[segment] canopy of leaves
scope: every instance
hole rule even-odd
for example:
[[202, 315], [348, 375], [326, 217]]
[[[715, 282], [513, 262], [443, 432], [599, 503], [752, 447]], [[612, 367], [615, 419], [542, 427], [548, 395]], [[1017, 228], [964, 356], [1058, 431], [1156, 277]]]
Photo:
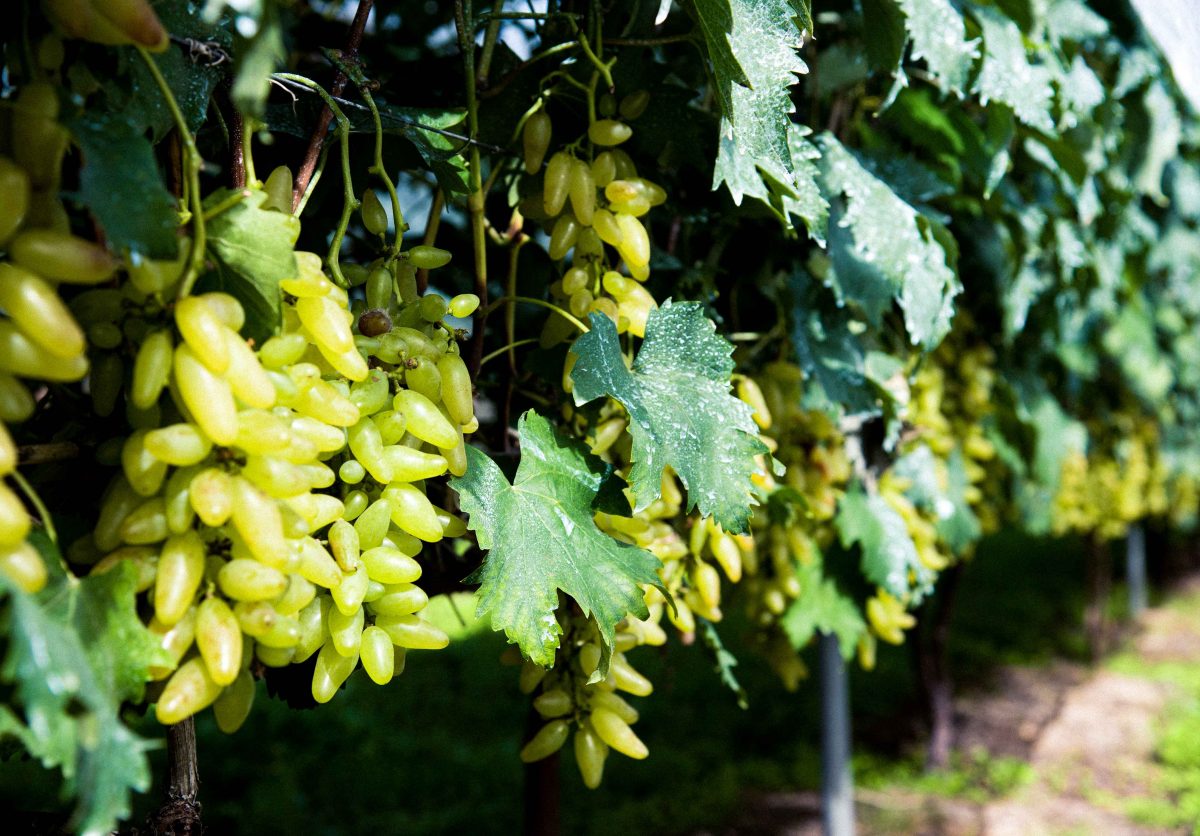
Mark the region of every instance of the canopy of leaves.
[[606, 395], [620, 402], [629, 414], [633, 448], [633, 466], [630, 478], [638, 511], [643, 509], [660, 496], [662, 470], [669, 465], [687, 488], [688, 510], [698, 507], [704, 516], [713, 516], [724, 529], [736, 533], [747, 531], [754, 494], [750, 476], [758, 470], [756, 458], [768, 450], [758, 438], [750, 407], [730, 393], [730, 378], [733, 371], [732, 345], [715, 334], [715, 327], [698, 303], [672, 304], [669, 300], [647, 318], [646, 336], [631, 369], [625, 363], [615, 325], [604, 314], [591, 314], [591, 330], [576, 341], [571, 350], [578, 358], [572, 373], [575, 402], [580, 405]]
[[628, 614], [643, 618], [648, 614], [640, 584], [657, 584], [658, 559], [644, 550], [615, 540], [596, 527], [592, 516], [605, 483], [613, 477], [612, 468], [586, 452], [582, 445], [556, 432], [547, 419], [528, 411], [517, 424], [522, 456], [512, 484], [486, 454], [469, 445], [467, 475], [451, 480], [480, 545], [490, 552], [478, 575], [480, 583], [478, 612], [481, 617], [490, 613], [493, 630], [503, 630], [531, 661], [544, 666], [552, 665], [562, 630], [556, 618], [560, 590], [570, 596], [586, 614], [594, 616], [603, 644], [599, 678], [606, 676], [617, 623]]
[[859, 543], [862, 554], [862, 572], [866, 579], [898, 598], [906, 599], [911, 593], [919, 596], [929, 589], [935, 575], [922, 564], [902, 517], [878, 494], [868, 494], [859, 487], [854, 487], [845, 494], [839, 505], [836, 523], [841, 544], [845, 549]]
[[859, 640], [866, 630], [866, 624], [855, 601], [841, 592], [833, 580], [824, 576], [821, 560], [814, 560], [809, 563], [796, 566], [796, 575], [801, 587], [801, 594], [789, 607], [781, 619], [781, 625], [793, 647], [803, 649], [817, 633], [827, 633], [837, 638], [841, 654], [847, 661], [853, 656]]

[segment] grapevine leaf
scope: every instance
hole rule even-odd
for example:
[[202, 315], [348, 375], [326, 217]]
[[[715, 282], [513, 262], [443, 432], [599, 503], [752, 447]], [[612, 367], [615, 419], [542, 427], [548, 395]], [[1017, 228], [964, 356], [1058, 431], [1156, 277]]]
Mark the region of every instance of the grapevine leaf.
[[[215, 215], [209, 222], [207, 233], [210, 251], [217, 257], [218, 269], [205, 279], [204, 286], [229, 292], [241, 302], [246, 312], [245, 335], [261, 342], [274, 333], [281, 315], [281, 298], [278, 281], [295, 275], [296, 265], [293, 250], [299, 231], [298, 221], [290, 214], [261, 207], [267, 196], [263, 190], [250, 190], [246, 197]], [[204, 203], [206, 209], [222, 204], [233, 194], [230, 190], [217, 190]]]
[[234, 104], [242, 113], [257, 117], [262, 116], [270, 88], [270, 75], [285, 62], [287, 55], [278, 5], [274, 0], [248, 0], [244, 2], [228, 2], [224, 0], [209, 0], [205, 10], [206, 18], [214, 21], [227, 4], [234, 13], [234, 28], [238, 34], [234, 46], [236, 73], [229, 95]]
[[870, 35], [864, 39], [867, 57], [873, 68], [886, 72], [894, 72], [899, 68], [906, 43], [905, 16], [896, 0], [862, 0], [863, 30]]
[[906, 27], [912, 43], [913, 59], [924, 60], [934, 81], [942, 92], [962, 96], [974, 61], [978, 53], [976, 40], [967, 40], [965, 23], [961, 14], [949, 0], [897, 0], [906, 17]]
[[818, 632], [834, 635], [838, 640], [840, 652], [847, 661], [853, 656], [858, 642], [867, 628], [856, 603], [840, 591], [833, 580], [824, 576], [820, 559], [796, 566], [796, 574], [801, 590], [799, 597], [791, 604], [781, 619], [781, 625], [793, 648], [798, 650], [804, 648]]
[[[162, 52], [149, 55], [166, 81], [190, 130], [194, 132], [204, 123], [213, 89], [225, 76], [226, 65], [214, 54], [210, 59], [186, 49], [172, 48]], [[153, 143], [157, 143], [174, 128], [174, 118], [156, 82], [141, 57], [127, 48], [132, 98], [127, 108], [132, 117], [151, 129]], [[155, 10], [165, 28], [178, 38], [188, 38], [229, 51], [233, 40], [229, 31], [220, 26], [210, 24], [201, 18], [194, 5], [186, 0], [171, 0], [155, 4]]]
[[0, 713], [0, 734], [15, 735], [46, 768], [61, 768], [66, 791], [78, 798], [71, 829], [86, 834], [105, 834], [130, 813], [130, 791], [146, 791], [151, 783], [146, 753], [154, 744], [135, 736], [119, 719], [119, 706], [123, 698], [136, 698], [148, 678], [147, 667], [164, 662], [162, 650], [138, 620], [135, 602], [135, 581], [133, 567], [121, 565], [104, 576], [65, 580], [35, 600], [0, 579], [0, 588], [8, 595], [7, 654], [0, 678], [11, 684], [18, 709]]
[[794, 273], [788, 284], [786, 298], [791, 316], [791, 335], [797, 361], [806, 378], [802, 400], [806, 407], [836, 415], [843, 410], [849, 415], [875, 415], [880, 412], [879, 397], [866, 374], [865, 356], [861, 338], [850, 329], [851, 319], [845, 305], [827, 311], [820, 303], [821, 288], [804, 271]]
[[[420, 108], [400, 107], [378, 102], [382, 127], [386, 132], [399, 134], [411, 142], [438, 180], [440, 186], [451, 193], [464, 194], [469, 191], [466, 163], [462, 155], [463, 141], [451, 138], [430, 129], [448, 130], [460, 124], [466, 118], [466, 111], [461, 109]], [[373, 125], [365, 125], [363, 130], [374, 131]]]
[[863, 306], [871, 322], [878, 322], [889, 297], [897, 300], [904, 312], [906, 326], [913, 344], [934, 347], [948, 332], [953, 312], [953, 300], [962, 288], [933, 227], [919, 213], [870, 172], [833, 135], [825, 134], [819, 139], [822, 150], [822, 175], [827, 193], [845, 196], [844, 211], [838, 213], [835, 225], [851, 234], [839, 237], [831, 229], [830, 250], [835, 266], [832, 284], [840, 299], [854, 301]]
[[571, 350], [578, 358], [572, 372], [575, 402], [579, 405], [607, 395], [619, 401], [629, 413], [633, 448], [633, 466], [630, 479], [639, 512], [659, 497], [663, 467], [671, 467], [687, 487], [689, 511], [698, 506], [702, 514], [714, 517], [724, 529], [738, 534], [747, 530], [754, 497], [750, 477], [757, 470], [756, 457], [768, 450], [757, 437], [750, 407], [730, 394], [732, 345], [715, 334], [715, 325], [705, 317], [700, 303], [671, 304], [670, 299], [648, 317], [646, 336], [631, 370], [625, 364], [614, 323], [602, 314], [591, 314], [591, 330], [576, 341]]
[[1045, 20], [1047, 33], [1053, 42], [1059, 43], [1065, 40], [1079, 42], [1101, 37], [1108, 33], [1109, 27], [1106, 20], [1088, 7], [1084, 0], [1057, 0], [1046, 9]]
[[504, 631], [532, 662], [545, 666], [552, 665], [562, 630], [554, 615], [559, 603], [559, 590], [572, 597], [585, 613], [594, 615], [603, 642], [599, 678], [606, 676], [617, 623], [629, 613], [641, 618], [648, 616], [640, 584], [657, 584], [658, 559], [645, 550], [619, 542], [598, 529], [593, 522], [593, 507], [604, 482], [611, 477], [611, 467], [585, 452], [581, 445], [555, 432], [547, 419], [527, 411], [517, 424], [522, 457], [512, 484], [490, 458], [469, 445], [467, 475], [451, 480], [481, 547], [490, 550], [480, 573], [478, 616], [490, 613], [492, 628]]
[[795, 75], [808, 72], [796, 51], [801, 44], [802, 32], [794, 20], [794, 9], [784, 0], [697, 0], [695, 6], [699, 23], [709, 49], [722, 110], [718, 156], [714, 172], [713, 189], [725, 182], [736, 205], [748, 194], [766, 201], [768, 193], [763, 174], [790, 188], [794, 180], [788, 143], [789, 115], [793, 110], [789, 89], [797, 80]]
[[807, 138], [812, 131], [804, 126], [793, 123], [789, 126], [788, 137], [790, 156], [794, 174], [793, 192], [789, 194], [786, 190], [777, 190], [785, 213], [802, 222], [809, 235], [820, 245], [824, 245], [828, 232], [829, 203], [821, 193], [818, 181], [820, 172], [817, 162], [821, 154]]
[[1183, 137], [1183, 126], [1173, 101], [1165, 86], [1160, 82], [1154, 82], [1147, 90], [1141, 104], [1145, 111], [1148, 122], [1143, 141], [1140, 145], [1141, 157], [1134, 173], [1134, 186], [1157, 203], [1165, 204], [1166, 198], [1162, 190], [1164, 169], [1169, 162], [1178, 156], [1179, 145]]
[[725, 646], [718, 633], [714, 624], [706, 619], [698, 618], [697, 622], [700, 628], [700, 634], [705, 646], [713, 656], [714, 669], [719, 676], [722, 684], [734, 694], [739, 708], [744, 710], [749, 707], [748, 694], [739, 681], [733, 669], [738, 665], [738, 660]]
[[67, 126], [82, 152], [84, 162], [80, 174], [79, 199], [95, 216], [103, 228], [110, 244], [119, 251], [127, 250], [142, 257], [174, 260], [178, 251], [175, 201], [164, 185], [150, 141], [143, 134], [143, 130], [121, 113], [85, 113], [67, 122]]
[[907, 597], [912, 591], [924, 592], [933, 581], [933, 574], [921, 562], [903, 519], [882, 497], [876, 494], [867, 495], [857, 486], [847, 492], [839, 505], [836, 522], [841, 544], [846, 549], [858, 543], [862, 550], [862, 571], [867, 580], [899, 598]]
[[973, 89], [980, 97], [983, 104], [995, 101], [1012, 108], [1018, 120], [1031, 127], [1052, 133], [1054, 125], [1050, 112], [1053, 95], [1050, 71], [1047, 67], [1032, 63], [1027, 54], [1023, 36], [1017, 25], [997, 10], [989, 7], [975, 7], [973, 13], [983, 30], [984, 52], [981, 68]]

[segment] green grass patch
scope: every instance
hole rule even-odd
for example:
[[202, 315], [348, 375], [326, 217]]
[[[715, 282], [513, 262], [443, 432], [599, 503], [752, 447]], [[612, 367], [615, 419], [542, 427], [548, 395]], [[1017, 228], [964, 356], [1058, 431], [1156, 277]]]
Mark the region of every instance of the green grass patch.
[[881, 790], [898, 790], [950, 798], [958, 798], [978, 803], [1006, 797], [1032, 781], [1034, 774], [1032, 767], [1019, 759], [991, 756], [986, 750], [978, 749], [968, 753], [955, 753], [948, 769], [925, 772], [922, 756], [918, 755], [899, 760], [880, 758], [869, 753], [857, 754], [854, 761], [856, 781], [865, 788]]

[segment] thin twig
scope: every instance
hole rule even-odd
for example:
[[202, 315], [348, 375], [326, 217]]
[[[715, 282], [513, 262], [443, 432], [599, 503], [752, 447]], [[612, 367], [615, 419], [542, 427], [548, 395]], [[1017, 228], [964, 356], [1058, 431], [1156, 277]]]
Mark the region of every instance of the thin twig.
[[[435, 245], [441, 222], [445, 201], [445, 192], [439, 187], [435, 192], [428, 215], [422, 243], [427, 246]], [[424, 295], [428, 288], [429, 268], [420, 268], [417, 273], [416, 280], [418, 293]]]
[[[333, 117], [331, 109], [326, 105], [322, 110], [312, 134], [302, 162], [294, 181], [293, 196], [293, 212], [298, 209], [309, 182], [313, 175]], [[373, 5], [373, 0], [360, 0], [342, 54], [346, 61], [356, 60], [366, 23]], [[345, 74], [339, 70], [335, 75], [334, 80], [330, 88], [330, 94], [335, 97], [341, 96], [348, 80]]]
[[77, 459], [82, 455], [82, 448], [74, 442], [50, 442], [42, 444], [21, 445], [18, 449], [18, 461], [21, 466]]

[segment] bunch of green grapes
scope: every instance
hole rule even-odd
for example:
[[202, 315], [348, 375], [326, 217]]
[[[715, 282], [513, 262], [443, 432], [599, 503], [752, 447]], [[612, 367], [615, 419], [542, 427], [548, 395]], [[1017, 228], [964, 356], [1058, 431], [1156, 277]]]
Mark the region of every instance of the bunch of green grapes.
[[653, 684], [630, 664], [625, 654], [640, 645], [662, 645], [667, 637], [654, 622], [628, 618], [618, 625], [614, 651], [606, 678], [592, 682], [601, 658], [600, 638], [594, 621], [567, 607], [561, 607], [557, 616], [563, 632], [554, 665], [548, 670], [525, 660], [518, 682], [522, 693], [534, 694], [533, 707], [545, 722], [520, 751], [523, 762], [534, 762], [548, 757], [561, 749], [574, 730], [573, 747], [576, 763], [585, 786], [594, 789], [600, 785], [606, 760], [610, 749], [634, 759], [645, 759], [650, 751], [631, 728], [640, 715], [617, 691], [639, 697], [651, 695]]
[[986, 424], [996, 411], [995, 391], [997, 379], [995, 352], [985, 344], [963, 345], [959, 334], [971, 325], [963, 318], [963, 324], [922, 365], [912, 377], [910, 398], [906, 420], [917, 430], [907, 446], [924, 443], [944, 463], [956, 450], [961, 454], [967, 479], [966, 498], [978, 518], [985, 534], [999, 530], [1002, 510], [1007, 503], [1008, 474], [986, 432]]
[[[245, 313], [235, 298], [222, 293], [194, 294], [160, 310], [160, 323], [133, 342], [132, 372], [114, 388], [125, 396], [135, 429], [120, 447], [120, 470], [102, 500], [99, 518], [89, 539], [72, 547], [70, 557], [100, 573], [120, 563], [133, 563], [153, 614], [150, 624], [175, 663], [152, 673], [164, 681], [155, 712], [162, 723], [175, 723], [212, 704], [220, 727], [231, 732], [247, 717], [254, 692], [252, 662], [273, 668], [316, 658], [310, 691], [317, 702], [329, 701], [360, 663], [372, 680], [383, 684], [403, 669], [406, 650], [444, 648], [448, 637], [419, 616], [428, 599], [418, 585], [422, 544], [465, 534], [463, 521], [429, 501], [426, 480], [466, 471], [465, 435], [475, 428], [471, 382], [453, 332], [441, 322], [449, 307], [442, 297], [400, 298], [397, 275], [446, 262], [448, 253], [416, 247], [392, 262], [348, 273], [365, 277], [366, 301], [356, 304], [323, 273], [319, 256], [296, 252], [297, 274], [279, 282], [285, 298], [281, 331], [255, 350], [239, 333]], [[450, 302], [456, 314], [468, 315], [479, 300], [462, 296]]]
[[1161, 517], [1173, 510], [1169, 490], [1172, 484], [1167, 464], [1159, 452], [1158, 428], [1153, 420], [1124, 411], [1114, 417], [1108, 425], [1114, 431], [1109, 435], [1094, 435], [1092, 448], [1086, 452], [1076, 450], [1068, 453], [1061, 462], [1058, 487], [1052, 504], [1051, 531], [1057, 535], [1069, 533], [1094, 534], [1103, 540], [1124, 537], [1130, 525], [1148, 517]]
[[[544, 222], [549, 233], [549, 257], [565, 263], [562, 278], [550, 287], [552, 300], [581, 320], [594, 312], [606, 314], [617, 324], [618, 332], [644, 336], [646, 319], [657, 303], [641, 284], [648, 278], [651, 248], [650, 237], [640, 218], [667, 199], [663, 188], [639, 175], [631, 157], [618, 147], [633, 135], [629, 124], [645, 111], [650, 96], [641, 90], [624, 97], [618, 108], [611, 96], [602, 97], [600, 109], [605, 118], [591, 119], [585, 137], [552, 154], [545, 166], [541, 191], [521, 203], [524, 216]], [[528, 117], [523, 128], [525, 169], [530, 175], [540, 171], [552, 138], [552, 124], [544, 106]], [[541, 338], [544, 347], [556, 344], [570, 336], [574, 326], [562, 317], [550, 317]]]
[[[90, 338], [60, 295], [60, 290], [107, 282], [120, 265], [103, 247], [73, 235], [58, 195], [62, 159], [69, 137], [58, 119], [59, 102], [54, 86], [39, 82], [25, 85], [11, 102], [11, 126], [2, 144], [10, 149], [11, 156], [0, 156], [0, 244], [6, 255], [0, 262], [0, 480], [15, 472], [18, 457], [7, 426], [29, 420], [36, 408], [36, 397], [20, 379], [33, 380], [35, 391], [45, 384], [62, 384], [81, 380], [90, 372], [86, 346]], [[0, 570], [21, 589], [31, 593], [46, 584], [46, 569], [36, 550], [26, 540], [32, 522], [20, 499], [5, 482], [0, 481]]]
[[754, 416], [774, 457], [787, 468], [780, 482], [765, 472], [758, 479], [767, 495], [787, 489], [804, 498], [802, 509], [786, 504], [790, 513], [771, 515], [763, 508], [755, 515], [752, 538], [737, 538], [747, 577], [744, 592], [749, 617], [759, 628], [764, 655], [788, 690], [795, 690], [807, 675], [806, 667], [780, 628], [778, 621], [803, 591], [796, 574], [797, 566], [811, 564], [834, 537], [832, 522], [840, 498], [853, 473], [840, 430], [825, 413], [802, 408], [802, 372], [797, 365], [780, 361], [766, 365], [757, 376], [740, 379], [738, 393], [754, 410]]

